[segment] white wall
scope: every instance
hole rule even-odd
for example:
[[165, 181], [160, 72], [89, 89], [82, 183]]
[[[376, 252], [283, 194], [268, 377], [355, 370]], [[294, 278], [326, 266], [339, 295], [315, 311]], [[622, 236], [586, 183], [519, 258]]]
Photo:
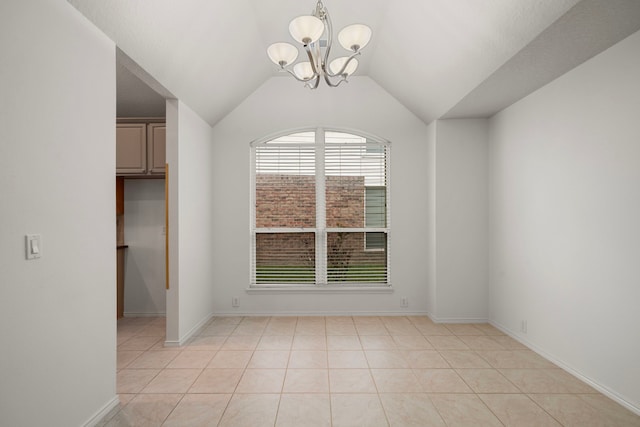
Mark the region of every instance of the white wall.
[[[115, 392], [116, 346], [116, 233], [114, 172], [115, 168], [115, 45], [67, 3], [62, 1], [41, 1], [3, 0], [0, 4], [0, 192], [0, 279], [1, 283], [0, 312], [0, 426], [77, 426], [94, 421], [101, 411], [118, 403]], [[26, 262], [24, 236], [27, 232], [42, 234], [42, 258]]]
[[213, 261], [214, 223], [213, 180], [213, 169], [212, 162], [213, 152], [211, 127], [187, 106], [178, 100], [168, 100], [167, 105], [167, 157], [169, 165], [169, 199], [170, 289], [167, 293], [167, 343], [171, 345], [182, 344], [213, 315], [214, 300]]
[[[425, 219], [427, 208], [427, 126], [368, 77], [354, 78], [337, 90], [323, 86], [312, 92], [290, 78], [275, 77], [268, 80], [231, 113], [214, 127], [213, 188], [214, 215], [212, 221], [214, 229], [213, 281], [216, 295], [214, 308], [217, 313], [393, 313], [426, 312], [427, 290], [427, 223]], [[395, 292], [383, 294], [246, 294], [250, 276], [249, 190], [250, 186], [250, 141], [284, 131], [318, 126], [365, 132], [391, 141], [391, 279]], [[240, 297], [240, 307], [234, 310], [231, 306], [232, 296]], [[408, 297], [409, 307], [404, 309], [399, 306], [401, 297]]]
[[141, 316], [164, 315], [166, 310], [165, 267], [165, 237], [164, 233], [165, 219], [165, 179], [126, 179], [124, 197], [125, 201], [124, 228], [125, 244], [129, 245], [125, 252], [125, 289], [124, 316]]
[[[640, 300], [640, 130], [638, 123], [640, 103], [640, 32], [631, 36], [495, 116], [490, 123], [490, 210], [491, 222], [490, 307], [493, 321], [524, 340], [562, 365], [590, 379], [640, 411], [640, 336], [637, 313]], [[521, 320], [528, 320], [528, 333], [519, 332]]]
[[488, 317], [488, 274], [487, 270], [488, 222], [487, 119], [457, 119], [453, 120], [438, 120], [435, 124], [435, 183], [434, 187], [435, 205], [435, 230], [429, 237], [435, 239], [435, 262], [434, 273], [435, 306], [431, 312], [434, 319], [441, 321], [485, 321]]

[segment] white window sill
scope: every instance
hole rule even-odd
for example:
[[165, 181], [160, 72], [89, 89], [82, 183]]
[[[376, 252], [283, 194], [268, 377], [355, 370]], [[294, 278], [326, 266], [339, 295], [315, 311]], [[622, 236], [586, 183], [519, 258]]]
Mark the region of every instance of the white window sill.
[[323, 294], [343, 294], [347, 293], [358, 294], [385, 294], [395, 292], [391, 285], [377, 286], [369, 286], [365, 285], [357, 286], [342, 286], [324, 285], [302, 286], [274, 285], [268, 286], [258, 286], [246, 288], [246, 294], [291, 294], [300, 293]]

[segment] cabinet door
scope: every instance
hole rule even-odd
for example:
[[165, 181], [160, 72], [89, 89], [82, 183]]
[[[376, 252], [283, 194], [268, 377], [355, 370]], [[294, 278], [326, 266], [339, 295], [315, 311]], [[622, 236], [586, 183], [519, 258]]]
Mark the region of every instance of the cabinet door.
[[116, 174], [136, 174], [145, 173], [147, 168], [146, 159], [146, 124], [118, 124], [116, 131]]
[[166, 152], [166, 125], [163, 123], [153, 123], [148, 125], [148, 162], [149, 172], [153, 174], [165, 174]]

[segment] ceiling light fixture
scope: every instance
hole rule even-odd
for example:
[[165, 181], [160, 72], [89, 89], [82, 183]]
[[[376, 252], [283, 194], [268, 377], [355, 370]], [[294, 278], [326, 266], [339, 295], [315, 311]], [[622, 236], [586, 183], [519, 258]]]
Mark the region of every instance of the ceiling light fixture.
[[312, 15], [303, 15], [292, 20], [289, 25], [289, 31], [294, 40], [302, 44], [307, 54], [309, 60], [295, 64], [292, 69], [288, 68], [298, 57], [298, 48], [290, 43], [282, 42], [271, 44], [267, 49], [268, 56], [281, 70], [287, 72], [311, 89], [316, 89], [322, 76], [329, 87], [336, 87], [347, 79], [357, 68], [358, 62], [355, 57], [361, 54], [361, 49], [365, 47], [371, 39], [372, 31], [368, 26], [361, 24], [352, 24], [341, 30], [338, 35], [338, 41], [345, 49], [351, 52], [350, 56], [339, 57], [329, 62], [329, 56], [332, 45], [332, 26], [328, 11], [321, 0], [318, 1]]

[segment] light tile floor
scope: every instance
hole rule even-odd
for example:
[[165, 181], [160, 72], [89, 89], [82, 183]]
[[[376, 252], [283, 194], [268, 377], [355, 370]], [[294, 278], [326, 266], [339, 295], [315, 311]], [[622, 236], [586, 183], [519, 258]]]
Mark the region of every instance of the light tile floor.
[[231, 426], [247, 427], [268, 426], [421, 426], [640, 426], [640, 418], [488, 324], [435, 324], [426, 317], [222, 317], [211, 320], [189, 344], [180, 348], [164, 347], [165, 318], [125, 318], [118, 322], [117, 390], [121, 403], [101, 422], [101, 426]]

